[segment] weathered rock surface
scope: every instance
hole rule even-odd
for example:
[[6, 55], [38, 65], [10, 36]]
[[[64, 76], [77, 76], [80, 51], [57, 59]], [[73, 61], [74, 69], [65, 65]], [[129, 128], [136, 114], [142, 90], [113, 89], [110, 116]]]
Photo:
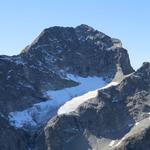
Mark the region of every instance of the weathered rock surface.
[[0, 150], [28, 150], [28, 140], [27, 136], [24, 131], [18, 130], [10, 126], [8, 121], [2, 117], [0, 115]]
[[[80, 149], [81, 150], [93, 149], [98, 150], [115, 150], [113, 149], [122, 150], [149, 150], [150, 140], [149, 132], [149, 128], [150, 120], [149, 122], [150, 112], [150, 63], [144, 63], [142, 67], [138, 70], [125, 78], [118, 86], [114, 86], [106, 89], [100, 90], [98, 96], [81, 105], [75, 112], [69, 114], [57, 116], [50, 120], [41, 135], [37, 138], [38, 144], [36, 149], [41, 150], [45, 149], [52, 150], [67, 150], [71, 149], [76, 150]], [[43, 142], [39, 140], [44, 138], [46, 139]]]
[[117, 150], [149, 150], [150, 146], [150, 121], [148, 117], [147, 119], [145, 119], [141, 121], [132, 129], [131, 130], [128, 134], [127, 133], [123, 139], [122, 138], [120, 144], [114, 149]]
[[68, 73], [84, 77], [89, 76], [101, 76], [109, 80], [113, 78], [117, 70], [117, 64], [121, 67], [124, 74], [128, 74], [134, 71], [133, 70], [130, 64], [129, 57], [127, 51], [121, 47], [113, 47], [113, 39], [106, 35], [86, 25], [81, 25], [75, 28], [67, 27], [52, 27], [44, 30], [34, 42], [23, 50], [20, 55], [11, 57], [5, 56], [0, 56], [0, 94], [0, 111], [5, 114], [9, 112], [16, 111], [20, 111], [25, 109], [31, 106], [35, 103], [47, 100], [44, 96], [42, 92], [48, 89], [51, 90], [56, 90], [77, 85], [75, 82], [65, 79], [66, 74]]
[[[150, 70], [144, 64], [143, 68], [124, 80], [119, 86], [100, 91], [99, 96], [82, 105], [75, 113], [68, 115], [57, 116], [51, 120], [45, 128], [44, 132], [38, 130], [36, 134], [31, 137], [27, 135], [24, 131], [16, 129], [10, 125], [7, 120], [8, 115], [10, 112], [21, 111], [33, 106], [33, 104], [45, 101], [49, 98], [44, 95], [45, 90], [57, 90], [77, 86], [79, 83], [72, 81], [65, 77], [69, 74], [72, 74], [76, 76], [84, 77], [93, 76], [101, 77], [105, 80], [110, 81], [115, 77], [120, 78], [116, 74], [120, 69], [123, 75], [128, 75], [134, 71], [130, 64], [129, 57], [127, 51], [123, 48], [120, 40], [112, 38], [86, 25], [81, 25], [75, 28], [69, 27], [52, 27], [44, 30], [31, 45], [27, 46], [19, 55], [10, 57], [11, 56], [0, 56], [0, 113], [3, 117], [0, 120], [0, 149], [5, 150], [29, 150], [27, 149], [44, 150], [48, 149], [52, 150], [71, 149], [94, 149], [106, 148], [111, 139], [119, 139], [130, 130], [128, 127], [128, 123], [133, 123], [147, 116], [143, 110], [149, 111], [149, 102], [147, 102], [148, 88], [147, 81], [150, 81], [145, 72], [142, 77], [142, 71], [149, 72], [144, 69]], [[137, 103], [137, 97], [141, 100]], [[142, 100], [144, 96], [146, 100]]]

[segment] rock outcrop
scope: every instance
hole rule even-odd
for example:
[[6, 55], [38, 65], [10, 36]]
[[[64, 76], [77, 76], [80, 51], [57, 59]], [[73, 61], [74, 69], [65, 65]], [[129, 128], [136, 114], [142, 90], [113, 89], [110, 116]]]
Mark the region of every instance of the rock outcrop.
[[[58, 26], [45, 29], [34, 41], [31, 45], [27, 46], [18, 56], [0, 56], [0, 113], [3, 117], [0, 120], [1, 124], [0, 125], [1, 134], [0, 139], [0, 149], [5, 150], [27, 150], [31, 149], [38, 150], [53, 150], [70, 149], [71, 146], [75, 150], [79, 149], [83, 150], [90, 149], [107, 149], [107, 144], [113, 140], [120, 139], [128, 132], [135, 122], [145, 118], [149, 115], [144, 111], [149, 111], [148, 93], [149, 87], [148, 83], [149, 79], [148, 75], [149, 70], [147, 62], [141, 69], [134, 73], [132, 68], [130, 62], [127, 50], [123, 48], [120, 40], [112, 38], [86, 25], [83, 24], [75, 28], [69, 27], [58, 27]], [[68, 115], [62, 115], [52, 118], [44, 129], [44, 132], [41, 128], [36, 128], [36, 132], [24, 130], [25, 128], [19, 129], [12, 127], [13, 122], [8, 122], [11, 113], [17, 114], [16, 118], [21, 122], [23, 117], [29, 117], [24, 114], [18, 115], [18, 112], [24, 111], [28, 113], [31, 110], [30, 114], [34, 122], [38, 124], [37, 115], [49, 112], [36, 105], [36, 114], [31, 109], [35, 104], [49, 100], [56, 101], [45, 95], [45, 91], [57, 91], [78, 86], [81, 83], [68, 78], [67, 75], [72, 75], [75, 77], [87, 78], [88, 77], [98, 77], [103, 79], [104, 81], [109, 82], [113, 79], [119, 81], [121, 80], [123, 76], [127, 76], [132, 73], [133, 74], [122, 81], [118, 86], [100, 90], [98, 96], [84, 103], [74, 112]], [[49, 119], [49, 116], [41, 115], [44, 121]]]
[[48, 99], [43, 95], [43, 91], [50, 90], [55, 90], [62, 89], [68, 87], [72, 87], [78, 84], [74, 82], [64, 78], [67, 73], [76, 75], [84, 77], [91, 76], [100, 76], [106, 79], [111, 80], [114, 76], [117, 71], [117, 64], [121, 67], [123, 72], [125, 75], [134, 72], [130, 64], [128, 53], [125, 49], [116, 47], [115, 49], [113, 46], [113, 40], [108, 36], [86, 25], [81, 25], [75, 28], [69, 27], [52, 27], [44, 30], [34, 42], [23, 50], [20, 55], [10, 57], [6, 56], [0, 56], [0, 94], [0, 111], [5, 114], [8, 114], [8, 112], [16, 111], [20, 111], [32, 106], [34, 104]]
[[4, 118], [0, 115], [0, 150], [28, 150], [28, 135], [23, 131], [10, 126], [9, 122]]
[[149, 150], [150, 141], [149, 130], [150, 104], [150, 63], [144, 63], [142, 67], [138, 70], [125, 78], [119, 85], [100, 90], [98, 96], [92, 99], [91, 99], [79, 106], [77, 110], [69, 114], [65, 114], [57, 116], [50, 120], [41, 135], [37, 139], [37, 141], [40, 141], [40, 138], [45, 138], [44, 143], [38, 142], [38, 150], [42, 150], [40, 145], [45, 145], [45, 149], [52, 150], [64, 150], [62, 149], [69, 150], [71, 146], [73, 150], [78, 150], [76, 149], [85, 150], [89, 149], [102, 150], [131, 150], [135, 149], [140, 150]]

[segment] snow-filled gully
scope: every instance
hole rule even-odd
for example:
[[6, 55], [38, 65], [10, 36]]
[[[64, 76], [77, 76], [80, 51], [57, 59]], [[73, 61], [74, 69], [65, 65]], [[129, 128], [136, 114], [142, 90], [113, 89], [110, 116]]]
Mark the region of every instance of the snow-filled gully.
[[23, 111], [10, 112], [8, 117], [11, 124], [17, 128], [36, 127], [44, 123], [45, 123], [53, 116], [57, 113], [58, 115], [72, 112], [73, 111], [80, 105], [91, 98], [95, 97], [97, 96], [97, 92], [99, 89], [103, 89], [107, 88], [111, 86], [115, 86], [119, 83], [115, 82], [112, 82], [108, 84], [101, 78], [99, 77], [89, 77], [85, 78], [77, 76], [75, 76], [68, 74], [67, 78], [75, 81], [79, 83], [81, 83], [77, 86], [73, 87], [55, 91], [47, 91], [45, 94], [51, 99], [47, 101], [35, 104], [31, 107]]
[[67, 114], [71, 112], [76, 110], [79, 106], [80, 105], [86, 101], [97, 96], [98, 92], [98, 90], [103, 89], [104, 89], [108, 88], [112, 86], [115, 86], [119, 83], [115, 82], [112, 82], [107, 85], [101, 88], [97, 89], [93, 91], [90, 91], [80, 96], [75, 97], [68, 101], [63, 105], [59, 108], [57, 113], [58, 115], [63, 114]]

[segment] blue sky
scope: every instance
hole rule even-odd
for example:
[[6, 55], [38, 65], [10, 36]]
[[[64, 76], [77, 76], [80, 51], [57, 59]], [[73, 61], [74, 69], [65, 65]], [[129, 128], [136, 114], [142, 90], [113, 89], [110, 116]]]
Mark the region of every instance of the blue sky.
[[131, 60], [131, 62], [134, 68], [137, 68], [141, 66], [142, 62], [146, 61], [150, 61], [150, 0], [86, 0], [1, 0], [0, 5], [0, 54], [10, 55], [14, 55], [19, 53], [24, 47], [32, 42], [39, 34], [43, 29], [48, 27], [57, 25], [62, 26], [76, 26], [84, 23], [89, 25], [103, 32], [112, 37], [115, 37], [121, 39], [124, 47], [128, 50]]

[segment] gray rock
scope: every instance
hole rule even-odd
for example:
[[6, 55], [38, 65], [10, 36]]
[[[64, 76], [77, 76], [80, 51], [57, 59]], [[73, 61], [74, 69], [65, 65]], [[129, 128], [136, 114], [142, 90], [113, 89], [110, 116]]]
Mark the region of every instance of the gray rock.
[[110, 81], [115, 75], [117, 71], [117, 65], [119, 65], [125, 75], [134, 72], [130, 64], [129, 57], [127, 51], [121, 47], [113, 48], [113, 40], [108, 36], [86, 25], [81, 25], [75, 28], [69, 27], [52, 27], [44, 30], [33, 43], [25, 48], [19, 55], [10, 57], [6, 56], [0, 56], [0, 94], [0, 111], [6, 115], [10, 112], [15, 111], [20, 111], [30, 107], [34, 104], [48, 99], [43, 95], [43, 91], [50, 90], [55, 90], [62, 89], [68, 87], [72, 87], [78, 85], [78, 83], [65, 79], [66, 74], [70, 73], [76, 75], [84, 77], [89, 76], [100, 76]]
[[[140, 115], [134, 114], [134, 108], [130, 109], [131, 113], [128, 110], [123, 101], [113, 105], [110, 100], [115, 96], [121, 99], [125, 94], [121, 94], [123, 90], [129, 93], [137, 89], [131, 88], [131, 91], [125, 88], [126, 85], [125, 80], [118, 89], [113, 88], [110, 92], [106, 90], [100, 92], [101, 96], [94, 99], [89, 103], [84, 104], [79, 108], [77, 113], [71, 115], [57, 116], [50, 121], [43, 131], [43, 129], [39, 129], [36, 133], [29, 135], [23, 131], [18, 130], [10, 126], [7, 121], [7, 117], [10, 112], [21, 111], [30, 107], [34, 104], [44, 101], [48, 99], [43, 93], [48, 90], [58, 90], [75, 86], [80, 84], [66, 78], [67, 73], [82, 77], [93, 76], [101, 77], [110, 82], [114, 78], [121, 78], [119, 72], [117, 76], [118, 68], [123, 76], [131, 73], [134, 71], [130, 64], [128, 53], [121, 45], [121, 41], [112, 39], [112, 38], [86, 25], [81, 25], [75, 28], [69, 27], [53, 27], [46, 29], [36, 38], [32, 44], [28, 46], [17, 56], [0, 56], [0, 111], [3, 115], [2, 123], [0, 127], [2, 137], [0, 137], [0, 149], [23, 150], [31, 148], [36, 150], [53, 149], [53, 150], [70, 149], [70, 146], [75, 149], [91, 149], [93, 145], [102, 144], [101, 139], [95, 143], [95, 141], [104, 137], [111, 139], [119, 138], [128, 131], [127, 124], [129, 122], [134, 122], [134, 119], [140, 119]], [[145, 92], [148, 87], [143, 83], [140, 88], [144, 90], [143, 94], [145, 97]], [[93, 144], [89, 144], [90, 139], [94, 139]], [[149, 110], [149, 106], [145, 106], [145, 110]]]
[[149, 150], [150, 146], [150, 121], [149, 119], [145, 119], [141, 121], [140, 121], [138, 125], [137, 125], [133, 128], [131, 130], [128, 134], [127, 133], [123, 139], [122, 139], [120, 143], [114, 150]]
[[24, 131], [20, 130], [18, 130], [10, 126], [8, 121], [2, 117], [0, 115], [0, 150], [28, 150], [28, 142], [27, 137], [28, 137], [25, 133]]
[[[75, 112], [68, 114], [57, 116], [50, 120], [40, 136], [37, 139], [39, 142], [41, 138], [45, 138], [44, 144], [42, 141], [38, 143], [38, 149], [41, 150], [45, 149], [52, 150], [69, 150], [71, 146], [71, 148], [75, 150], [85, 150], [89, 149], [102, 150], [115, 150], [113, 149], [122, 150], [134, 150], [138, 149], [143, 150], [148, 150], [150, 143], [149, 128], [150, 106], [150, 93], [149, 95], [150, 87], [150, 63], [144, 63], [142, 67], [134, 73], [124, 79], [118, 86], [114, 86], [106, 89], [100, 90], [97, 97], [89, 100], [81, 105]], [[40, 149], [41, 145], [45, 145], [45, 148]]]

